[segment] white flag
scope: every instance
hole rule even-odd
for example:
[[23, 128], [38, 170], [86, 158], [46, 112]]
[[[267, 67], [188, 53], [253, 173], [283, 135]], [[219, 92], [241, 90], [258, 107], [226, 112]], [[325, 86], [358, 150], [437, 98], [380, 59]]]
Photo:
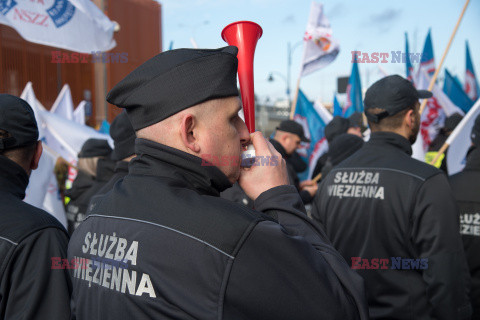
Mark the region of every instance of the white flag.
[[324, 67], [333, 61], [339, 53], [339, 45], [332, 37], [332, 32], [329, 21], [325, 16], [323, 10], [323, 4], [312, 2], [309, 19], [308, 21], [304, 38], [304, 50], [302, 62], [301, 76], [307, 75], [319, 69]]
[[4, 24], [13, 28], [27, 41], [83, 53], [91, 53], [95, 51], [108, 51], [116, 45], [113, 35], [115, 24], [106, 17], [100, 9], [91, 0], [44, 0], [40, 1], [14, 0], [1, 0], [0, 5], [0, 24]]
[[20, 97], [22, 99], [26, 101], [32, 108], [36, 119], [39, 132], [39, 139], [41, 139], [45, 136], [43, 121], [40, 115], [40, 112], [46, 110], [43, 106], [37, 99], [34, 92], [33, 87], [31, 82], [28, 82], [25, 87]]
[[451, 175], [462, 171], [466, 163], [466, 154], [471, 145], [471, 133], [475, 120], [480, 114], [480, 99], [479, 99], [460, 122], [446, 141], [449, 145], [447, 152], [447, 166], [449, 175]]
[[41, 116], [43, 119], [49, 134], [46, 139], [47, 145], [64, 157], [68, 162], [76, 161], [78, 154], [86, 140], [93, 138], [104, 139], [109, 141], [110, 145], [113, 145], [113, 141], [109, 135], [100, 133], [88, 126], [77, 123], [71, 120], [69, 120], [47, 111], [42, 111]]
[[82, 101], [81, 101], [73, 113], [73, 120], [77, 123], [84, 125], [85, 125], [85, 107], [86, 101], [84, 100]]
[[[431, 142], [435, 139], [441, 129], [444, 125], [446, 117], [448, 117], [456, 113], [464, 115], [463, 111], [455, 105], [439, 87], [438, 85], [434, 85], [432, 91], [433, 97], [429, 98], [421, 117], [421, 126], [417, 140], [412, 147], [413, 153], [412, 157], [425, 162], [425, 155]], [[415, 87], [419, 90], [427, 90], [430, 83], [431, 78], [424, 67], [420, 67], [415, 78]]]
[[50, 112], [61, 116], [69, 120], [73, 120], [73, 101], [70, 88], [68, 84], [65, 84], [62, 89], [60, 93], [56, 99], [50, 110]]
[[66, 229], [67, 225], [66, 217], [61, 197], [60, 196], [56, 178], [54, 172], [57, 156], [50, 152], [49, 149], [44, 147], [42, 155], [37, 169], [32, 171], [26, 191], [26, 196], [24, 201], [34, 206], [51, 213]]

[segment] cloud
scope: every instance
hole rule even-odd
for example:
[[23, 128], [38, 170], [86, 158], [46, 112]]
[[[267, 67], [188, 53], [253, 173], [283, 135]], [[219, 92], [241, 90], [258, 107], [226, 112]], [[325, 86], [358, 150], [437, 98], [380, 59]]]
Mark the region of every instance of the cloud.
[[383, 11], [379, 13], [375, 13], [370, 15], [368, 19], [363, 21], [360, 25], [365, 26], [374, 27], [379, 33], [383, 33], [388, 32], [397, 19], [398, 20], [402, 14], [402, 10], [400, 9], [387, 8]]
[[283, 18], [282, 23], [289, 24], [295, 24], [296, 20], [295, 22], [295, 16], [292, 14], [290, 14]]
[[391, 22], [399, 18], [403, 10], [399, 9], [387, 8], [387, 9], [380, 13], [376, 14], [372, 14], [370, 17], [370, 22], [384, 24], [382, 23]]

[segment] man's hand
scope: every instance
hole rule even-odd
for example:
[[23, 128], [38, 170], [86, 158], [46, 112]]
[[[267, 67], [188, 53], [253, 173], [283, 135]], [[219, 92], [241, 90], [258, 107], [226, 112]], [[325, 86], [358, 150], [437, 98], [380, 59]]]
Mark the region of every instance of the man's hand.
[[263, 136], [262, 132], [255, 132], [250, 135], [255, 151], [256, 157], [260, 159], [251, 168], [242, 168], [240, 176], [238, 181], [240, 186], [251, 199], [255, 200], [263, 192], [275, 187], [282, 185], [288, 185], [289, 183], [285, 160], [284, 160], [280, 154]]

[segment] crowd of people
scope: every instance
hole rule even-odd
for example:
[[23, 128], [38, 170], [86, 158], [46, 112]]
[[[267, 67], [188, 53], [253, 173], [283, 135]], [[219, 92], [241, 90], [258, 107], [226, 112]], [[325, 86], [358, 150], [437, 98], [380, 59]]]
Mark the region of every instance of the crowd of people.
[[[77, 175], [71, 189], [66, 190], [68, 231], [48, 213], [22, 202], [31, 172], [36, 169], [43, 150], [34, 114], [27, 102], [10, 94], [0, 95], [0, 319], [391, 319], [480, 319], [480, 115], [475, 121], [464, 171], [449, 177], [445, 164], [440, 169], [410, 157], [420, 127], [419, 100], [431, 97], [430, 91], [416, 90], [410, 81], [396, 75], [380, 79], [365, 92], [364, 113], [349, 118], [335, 117], [324, 129], [329, 148], [313, 168], [313, 177], [321, 173], [321, 180], [300, 181], [297, 174], [309, 169], [296, 151], [303, 142], [309, 142], [301, 125], [291, 119], [281, 122], [270, 140], [260, 132], [250, 133], [238, 113], [242, 107], [237, 86], [237, 47], [230, 46], [213, 50], [189, 49], [170, 50], [155, 56], [130, 73], [109, 92], [106, 101], [125, 110], [114, 119], [109, 132], [115, 144], [113, 150], [105, 139], [88, 139], [78, 155]], [[273, 160], [265, 165], [241, 166], [241, 152], [252, 143], [257, 157]], [[461, 118], [457, 114], [449, 119], [431, 151], [436, 151]], [[364, 115], [371, 133], [367, 142], [362, 136]], [[210, 166], [206, 160], [216, 157], [226, 160]]]

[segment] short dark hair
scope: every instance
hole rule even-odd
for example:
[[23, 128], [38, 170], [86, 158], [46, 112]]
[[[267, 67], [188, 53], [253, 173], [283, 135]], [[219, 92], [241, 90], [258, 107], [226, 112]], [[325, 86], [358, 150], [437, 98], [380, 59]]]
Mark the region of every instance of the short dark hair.
[[[400, 128], [403, 120], [406, 114], [411, 110], [415, 110], [417, 103], [413, 104], [415, 105], [410, 106], [403, 110], [391, 116], [382, 119], [377, 123], [368, 120], [368, 123], [372, 131], [377, 131], [392, 130]], [[378, 108], [370, 108], [364, 112], [376, 115], [385, 111], [384, 109]]]
[[[0, 155], [4, 156], [13, 161], [23, 167], [28, 167], [35, 153], [37, 142], [35, 142], [26, 146], [3, 150], [0, 150]], [[4, 130], [0, 129], [0, 138], [6, 138], [11, 137], [11, 134]]]

